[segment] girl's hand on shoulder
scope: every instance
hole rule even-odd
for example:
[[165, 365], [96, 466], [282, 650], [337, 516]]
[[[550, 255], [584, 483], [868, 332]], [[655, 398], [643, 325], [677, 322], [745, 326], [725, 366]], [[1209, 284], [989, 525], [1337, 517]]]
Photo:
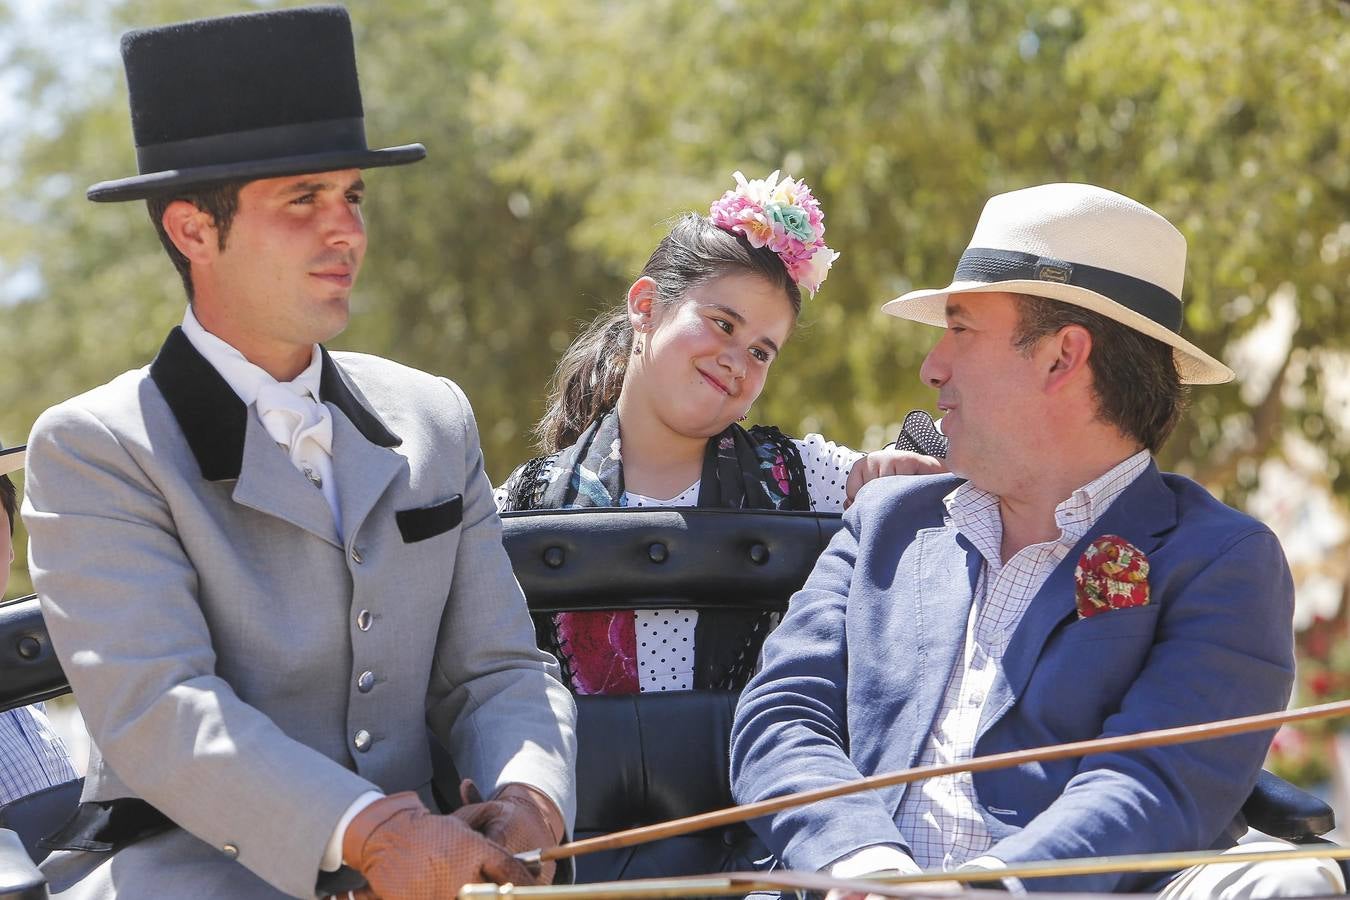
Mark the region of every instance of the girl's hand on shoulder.
[[850, 472], [846, 485], [845, 509], [852, 505], [858, 491], [865, 483], [879, 477], [898, 475], [920, 475], [944, 473], [948, 471], [943, 460], [914, 452], [887, 448], [869, 453], [856, 462]]

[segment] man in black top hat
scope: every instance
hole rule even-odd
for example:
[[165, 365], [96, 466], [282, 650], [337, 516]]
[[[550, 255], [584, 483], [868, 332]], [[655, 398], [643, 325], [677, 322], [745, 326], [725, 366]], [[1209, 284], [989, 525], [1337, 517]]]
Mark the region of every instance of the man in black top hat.
[[[573, 813], [574, 707], [551, 658], [535, 649], [531, 624], [504, 550], [469, 403], [453, 383], [373, 357], [322, 349], [348, 322], [348, 298], [366, 250], [362, 170], [418, 161], [422, 146], [367, 149], [349, 20], [344, 9], [325, 7], [230, 16], [129, 33], [123, 41], [140, 175], [91, 187], [94, 201], [146, 199], [160, 237], [183, 277], [191, 303], [152, 364], [47, 411], [33, 428], [26, 508], [34, 582], [58, 653], [95, 742], [81, 809], [56, 837], [46, 870], [54, 888], [75, 897], [156, 896], [302, 897], [367, 888], [382, 898], [449, 896], [465, 881], [534, 880], [509, 854], [561, 841]], [[471, 802], [451, 817], [434, 814], [428, 727], [451, 756]]]

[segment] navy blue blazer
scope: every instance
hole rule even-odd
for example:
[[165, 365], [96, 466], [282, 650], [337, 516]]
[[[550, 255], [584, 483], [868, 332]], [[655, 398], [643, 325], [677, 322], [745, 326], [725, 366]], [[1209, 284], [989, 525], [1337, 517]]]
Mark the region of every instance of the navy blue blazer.
[[[1222, 504], [1197, 484], [1149, 464], [1058, 566], [1031, 602], [1009, 645], [980, 719], [976, 756], [1278, 710], [1288, 703], [1293, 678], [1292, 579], [1278, 541], [1265, 525]], [[947, 523], [943, 500], [961, 481], [951, 475], [880, 479], [868, 484], [764, 648], [762, 669], [748, 685], [737, 708], [731, 743], [732, 787], [737, 802], [744, 803], [915, 766], [962, 648], [981, 558], [971, 543]], [[973, 775], [979, 810], [995, 840], [989, 854], [1007, 862], [1231, 847], [1230, 826], [1258, 777], [1271, 732], [1198, 743], [1035, 764]], [[894, 820], [904, 787], [831, 799], [753, 822], [765, 843], [791, 868], [817, 870], [868, 844], [907, 845]], [[1150, 604], [1077, 618], [1073, 569], [1090, 541], [1107, 534], [1123, 536], [1150, 559]], [[1132, 891], [1157, 883], [1156, 874], [1105, 874], [1031, 881], [1037, 890]]]

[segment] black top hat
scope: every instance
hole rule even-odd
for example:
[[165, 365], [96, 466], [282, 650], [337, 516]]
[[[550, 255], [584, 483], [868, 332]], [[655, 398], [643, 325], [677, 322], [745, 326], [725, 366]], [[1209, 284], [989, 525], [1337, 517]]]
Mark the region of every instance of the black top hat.
[[348, 168], [365, 168], [413, 163], [426, 155], [421, 143], [371, 151], [367, 146], [350, 22], [346, 10], [336, 5], [232, 15], [128, 32], [120, 44], [127, 77], [139, 175], [92, 185], [86, 195], [94, 201], [136, 200], [234, 179], [254, 179]]

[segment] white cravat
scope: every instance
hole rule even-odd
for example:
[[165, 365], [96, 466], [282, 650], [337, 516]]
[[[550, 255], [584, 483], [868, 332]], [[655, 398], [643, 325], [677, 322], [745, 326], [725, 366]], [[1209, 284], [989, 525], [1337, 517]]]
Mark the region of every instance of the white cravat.
[[329, 409], [317, 400], [322, 368], [322, 355], [317, 344], [313, 348], [310, 365], [291, 382], [279, 382], [264, 370], [251, 362], [229, 343], [205, 330], [189, 306], [184, 315], [183, 332], [193, 346], [216, 370], [246, 405], [254, 406], [261, 422], [271, 436], [287, 454], [293, 465], [321, 491], [331, 510], [338, 534], [343, 533], [332, 461], [332, 419]]
[[330, 411], [310, 393], [309, 389], [298, 382], [271, 382], [260, 385], [257, 395], [256, 407], [259, 418], [271, 437], [287, 452], [292, 464], [304, 474], [308, 480], [322, 491], [331, 508], [340, 534], [341, 525], [332, 467], [332, 423]]

